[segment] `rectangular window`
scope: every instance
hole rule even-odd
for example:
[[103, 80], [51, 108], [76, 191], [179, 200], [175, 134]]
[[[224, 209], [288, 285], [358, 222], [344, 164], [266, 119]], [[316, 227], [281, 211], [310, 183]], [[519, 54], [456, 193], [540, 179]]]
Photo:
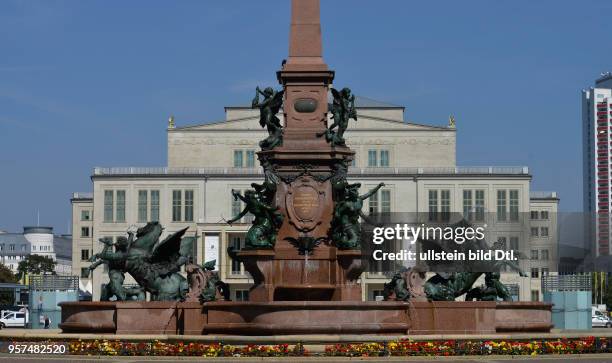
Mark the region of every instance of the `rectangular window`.
[[450, 190], [441, 190], [440, 193], [440, 202], [441, 216], [441, 220], [444, 222], [448, 222], [450, 219]]
[[540, 219], [544, 220], [548, 220], [549, 218], [549, 212], [547, 211], [541, 211], [540, 214]]
[[378, 165], [377, 158], [377, 151], [375, 150], [369, 150], [368, 153], [368, 167], [375, 167]]
[[549, 269], [547, 268], [542, 268], [541, 271], [541, 275], [544, 276], [548, 275], [549, 271]]
[[503, 236], [499, 236], [501, 237], [498, 237], [498, 244], [500, 248], [501, 249], [506, 250], [507, 246], [507, 241], [506, 237]]
[[530, 218], [533, 220], [537, 220], [538, 218], [538, 211], [531, 211], [530, 214]]
[[391, 211], [391, 195], [390, 190], [382, 190], [381, 193], [381, 210], [380, 208], [381, 213], [390, 213]]
[[26, 246], [27, 245], [23, 244], [21, 246], [21, 251], [24, 252], [26, 251]]
[[531, 260], [538, 260], [538, 250], [531, 250]]
[[192, 190], [185, 190], [185, 215], [184, 213], [185, 219], [183, 219], [187, 222], [193, 222], [194, 218], [194, 191]]
[[116, 193], [116, 222], [125, 222], [125, 203], [126, 201], [125, 196], [126, 198], [125, 190], [117, 190]]
[[234, 167], [237, 168], [242, 168], [243, 166], [243, 151], [241, 150], [234, 150]]
[[511, 221], [515, 222], [519, 220], [519, 194], [518, 190], [511, 190], [509, 191], [510, 199], [510, 207], [509, 205], [510, 219]]
[[111, 190], [105, 190], [104, 193], [104, 222], [108, 223], [112, 223], [114, 220], [113, 214], [114, 204], [113, 206], [114, 192]]
[[150, 217], [151, 221], [159, 221], [160, 205], [160, 194], [159, 190], [151, 190], [150, 193], [151, 204]]
[[436, 190], [429, 190], [429, 221], [436, 221], [438, 216], [438, 191]]
[[231, 215], [232, 213], [232, 218], [236, 216], [241, 213], [242, 209], [242, 203], [240, 199], [234, 199], [232, 196], [231, 202], [232, 200], [231, 209], [232, 207]]
[[463, 193], [463, 215], [466, 220], [471, 221], [472, 219], [472, 206], [473, 208], [472, 191], [470, 190], [464, 190]]
[[549, 260], [549, 251], [545, 249], [546, 250], [541, 250], [541, 259], [544, 260]]
[[507, 206], [506, 191], [504, 190], [498, 190], [497, 193], [497, 220], [500, 221], [506, 221], [507, 217], [506, 210]]
[[549, 235], [549, 228], [547, 227], [541, 227], [540, 232], [541, 237], [548, 237]]
[[539, 272], [538, 268], [532, 268], [531, 271], [531, 278], [538, 278], [539, 276]]
[[4, 244], [0, 244], [0, 251], [3, 251], [4, 249], [5, 244], [4, 246]]
[[89, 268], [81, 268], [81, 272], [80, 277], [83, 278], [89, 278], [90, 272]]
[[88, 210], [82, 210], [81, 213], [81, 221], [89, 221], [90, 219], [90, 211]]
[[378, 201], [378, 193], [374, 193], [369, 199], [369, 214], [374, 214], [378, 213], [379, 204]]
[[246, 153], [246, 167], [251, 168], [255, 167], [255, 151], [253, 150], [247, 150]]
[[249, 290], [235, 290], [235, 301], [248, 301], [249, 297]]
[[485, 191], [483, 190], [475, 190], [475, 221], [479, 222], [483, 222], [484, 221], [485, 201]]
[[148, 204], [148, 191], [146, 190], [139, 190], [138, 193], [138, 219], [137, 219], [139, 223], [146, 223], [148, 218], [147, 214]]
[[510, 249], [514, 251], [519, 251], [519, 238], [515, 236], [511, 237], [510, 238]]
[[90, 237], [90, 234], [89, 227], [81, 227], [81, 237]]
[[[537, 290], [532, 290], [531, 293], [531, 301], [539, 301], [539, 291]], [[533, 271], [532, 274], [533, 276]], [[537, 271], [536, 274], [537, 276]]]
[[172, 193], [173, 198], [172, 199], [172, 221], [175, 222], [180, 222], [182, 218], [181, 216], [182, 208], [182, 191], [180, 190], [173, 190]]
[[[243, 248], [244, 247], [243, 240], [240, 236], [232, 236], [231, 239], [231, 246], [232, 246], [234, 250], [239, 250]], [[232, 275], [241, 275], [242, 273], [242, 264], [238, 261], [236, 259], [232, 259], [231, 272]]]
[[90, 252], [89, 249], [82, 249], [81, 252], [81, 259], [82, 261], [86, 261], [89, 260], [90, 256]]
[[387, 150], [381, 150], [380, 153], [380, 166], [383, 167], [389, 167], [389, 151]]
[[538, 237], [538, 227], [531, 227], [531, 233], [530, 233], [532, 237]]

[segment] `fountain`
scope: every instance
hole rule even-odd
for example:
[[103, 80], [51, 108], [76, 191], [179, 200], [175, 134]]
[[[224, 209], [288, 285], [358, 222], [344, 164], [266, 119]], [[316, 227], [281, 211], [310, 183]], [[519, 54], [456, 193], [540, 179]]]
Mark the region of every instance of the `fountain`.
[[[499, 331], [549, 331], [551, 306], [547, 304], [485, 301], [468, 302], [428, 301], [418, 284], [422, 279], [415, 271], [395, 280], [410, 290], [405, 300], [394, 297], [386, 301], [363, 302], [359, 277], [363, 271], [361, 241], [359, 218], [364, 200], [377, 191], [382, 184], [362, 196], [358, 194], [359, 185], [347, 183], [346, 173], [355, 153], [347, 146], [343, 136], [350, 119], [356, 119], [353, 96], [348, 88], [340, 90], [330, 89], [334, 75], [322, 59], [319, 0], [293, 0], [289, 55], [276, 75], [283, 90], [257, 88], [252, 107], [260, 109], [260, 124], [268, 130], [268, 137], [260, 142], [259, 160], [264, 170], [265, 180], [243, 195], [233, 191], [234, 197], [245, 201], [245, 210], [228, 223], [233, 223], [249, 212], [255, 217], [246, 239], [246, 247], [238, 251], [228, 251], [231, 257], [242, 262], [254, 281], [247, 302], [226, 301], [223, 297], [223, 283], [211, 272], [193, 265], [188, 268], [189, 296], [200, 296], [199, 300], [180, 298], [175, 301], [117, 301], [62, 303], [62, 322], [60, 326], [64, 332], [108, 332], [120, 334], [228, 334], [251, 335], [302, 334], [379, 334], [492, 333]], [[173, 247], [165, 250], [176, 258], [159, 268], [177, 270], [188, 258], [179, 252], [190, 250], [175, 240]], [[282, 106], [284, 113], [284, 128], [276, 116]], [[159, 277], [153, 273], [142, 278], [144, 284]], [[331, 90], [334, 102], [328, 111], [328, 94]], [[328, 112], [332, 114], [333, 123], [328, 128]], [[182, 294], [180, 287], [174, 294]]]

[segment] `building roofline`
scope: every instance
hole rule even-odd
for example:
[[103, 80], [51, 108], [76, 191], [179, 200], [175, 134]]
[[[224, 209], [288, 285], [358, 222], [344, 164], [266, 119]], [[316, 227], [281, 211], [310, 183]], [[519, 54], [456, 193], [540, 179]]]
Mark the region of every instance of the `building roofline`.
[[[348, 174], [352, 178], [363, 177], [389, 176], [396, 177], [451, 177], [458, 178], [485, 177], [489, 178], [512, 177], [532, 178], [527, 167], [494, 167], [434, 167], [424, 168], [415, 167], [395, 168], [391, 167], [365, 168], [350, 167]], [[263, 177], [263, 170], [259, 168], [177, 168], [159, 167], [155, 168], [147, 167], [119, 167], [109, 168], [95, 167], [92, 176], [92, 180], [99, 178], [114, 178], [118, 177], [133, 178], [143, 177], [172, 178], [180, 177], [205, 178], [225, 177], [229, 178], [252, 177]]]
[[[257, 130], [235, 129], [220, 128], [218, 129], [212, 128], [208, 129], [198, 129], [198, 127], [220, 125], [226, 125], [229, 123], [239, 122], [249, 120], [256, 120], [257, 116], [249, 116], [240, 118], [210, 122], [172, 128], [167, 128], [167, 132], [193, 131], [198, 132], [213, 132], [217, 131], [222, 132], [243, 132], [247, 131], [251, 132], [258, 131], [265, 133], [265, 129]], [[456, 132], [456, 128], [445, 126], [433, 125], [402, 120], [392, 119], [376, 116], [368, 115], [363, 117], [374, 120], [398, 124], [405, 126], [415, 126], [429, 128], [425, 130], [414, 129], [409, 131], [438, 131], [436, 130], [445, 131], [451, 131]], [[381, 131], [381, 129], [350, 129], [346, 131]], [[407, 131], [404, 129], [385, 129], [384, 131]]]
[[92, 201], [93, 199], [93, 193], [89, 192], [74, 192], [73, 191], [72, 196], [70, 199], [71, 202], [78, 201]]
[[559, 201], [560, 199], [556, 191], [530, 191], [530, 200], [538, 201], [539, 200], [554, 200]]
[[601, 83], [612, 79], [612, 73], [610, 72], [604, 72], [600, 74], [600, 77], [595, 80], [595, 84]]

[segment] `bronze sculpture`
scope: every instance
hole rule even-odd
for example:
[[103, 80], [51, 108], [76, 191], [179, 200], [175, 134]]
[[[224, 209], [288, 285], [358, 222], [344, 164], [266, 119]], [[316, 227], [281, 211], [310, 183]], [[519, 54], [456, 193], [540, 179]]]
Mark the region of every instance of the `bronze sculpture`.
[[[150, 222], [137, 230], [134, 240], [132, 235], [127, 242], [125, 248], [121, 247], [114, 252], [109, 248], [105, 248], [102, 252], [95, 255], [93, 259], [101, 259], [113, 266], [117, 266], [116, 270], [122, 273], [129, 273], [144, 290], [150, 293], [152, 300], [170, 301], [175, 300], [183, 300], [187, 294], [188, 288], [187, 280], [180, 273], [180, 267], [186, 263], [190, 257], [195, 237], [183, 237], [188, 228], [183, 229], [169, 236], [161, 242], [158, 241], [163, 229], [159, 222]], [[117, 283], [121, 280], [116, 277], [113, 287], [113, 294], [118, 288]], [[94, 262], [93, 268], [97, 267], [100, 263]]]
[[[258, 86], [256, 89], [256, 94], [252, 102], [252, 108], [259, 108], [260, 112], [260, 123], [261, 127], [266, 127], [269, 135], [266, 139], [262, 140], [259, 144], [262, 150], [269, 150], [274, 148], [274, 147], [282, 145], [282, 126], [279, 119], [276, 115], [282, 106], [283, 102], [283, 98], [284, 90], [276, 91], [270, 87], [265, 88], [262, 92]], [[260, 103], [259, 97], [260, 93], [264, 98]]]
[[264, 248], [273, 248], [276, 241], [277, 232], [283, 222], [283, 217], [276, 207], [272, 207], [267, 201], [266, 197], [261, 193], [254, 190], [248, 190], [242, 195], [237, 191], [231, 190], [235, 200], [241, 199], [245, 204], [245, 209], [226, 223], [231, 224], [239, 220], [250, 212], [254, 217], [253, 223], [246, 235], [245, 247], [248, 249]]
[[330, 110], [332, 114], [333, 123], [322, 133], [317, 134], [317, 136], [325, 136], [326, 141], [329, 142], [333, 146], [339, 145], [341, 146], [345, 146], [346, 142], [344, 138], [344, 134], [348, 126], [349, 119], [353, 118], [357, 122], [357, 115], [355, 107], [355, 97], [349, 88], [343, 88], [341, 91], [331, 88], [333, 100]]
[[261, 157], [261, 164], [264, 171], [264, 181], [262, 184], [252, 183], [251, 186], [254, 190], [262, 196], [265, 203], [267, 204], [271, 204], [274, 198], [280, 179], [277, 174], [273, 166], [270, 162], [266, 157]]
[[93, 255], [89, 260], [92, 264], [87, 268], [90, 272], [100, 265], [105, 264], [108, 266], [109, 283], [104, 286], [101, 292], [100, 301], [109, 301], [114, 297], [117, 301], [136, 300], [145, 300], [145, 294], [143, 288], [125, 288], [123, 285], [125, 278], [125, 274], [122, 269], [125, 263], [125, 259], [106, 259], [107, 254], [112, 251], [113, 245], [117, 253], [126, 257], [127, 248], [130, 242], [123, 236], [118, 238], [115, 245], [110, 238], [103, 238], [98, 240], [105, 245], [101, 253]]
[[485, 284], [475, 288], [472, 288], [466, 295], [465, 301], [470, 301], [474, 300], [481, 301], [495, 301], [499, 298], [505, 301], [513, 301], [507, 288], [500, 280], [500, 273], [496, 272], [490, 272], [485, 274]]
[[346, 183], [344, 192], [339, 193], [344, 195], [344, 198], [335, 202], [331, 232], [331, 239], [339, 249], [361, 249], [361, 230], [359, 220], [363, 206], [363, 201], [369, 198], [386, 184], [380, 183], [370, 191], [363, 195], [359, 195], [360, 183], [350, 184]]
[[476, 281], [483, 273], [481, 272], [459, 272], [457, 273], [439, 273], [427, 280], [424, 285], [424, 289], [428, 299], [435, 301], [453, 301], [460, 296], [468, 292]]

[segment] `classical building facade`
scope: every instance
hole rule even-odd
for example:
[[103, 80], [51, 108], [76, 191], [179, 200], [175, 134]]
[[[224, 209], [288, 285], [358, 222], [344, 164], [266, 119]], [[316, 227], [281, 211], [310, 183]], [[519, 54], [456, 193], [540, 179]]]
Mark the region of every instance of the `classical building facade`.
[[[216, 259], [222, 280], [229, 282], [233, 301], [246, 299], [252, 282], [241, 264], [230, 259], [226, 252], [227, 247], [241, 247], [251, 219], [246, 215], [241, 222], [228, 225], [225, 221], [238, 214], [243, 206], [232, 198], [231, 190], [247, 190], [252, 182], [262, 182], [263, 175], [257, 159], [258, 142], [268, 135], [260, 128], [258, 111], [247, 107], [226, 107], [226, 119], [215, 123], [178, 127], [171, 122], [167, 130], [168, 144], [168, 167], [150, 168], [129, 167], [95, 168], [92, 177], [94, 194], [89, 198], [72, 198], [73, 212], [74, 255], [81, 263], [74, 263], [74, 273], [82, 276], [90, 284], [95, 300], [99, 295], [100, 287], [107, 279], [101, 267], [90, 276], [84, 269], [89, 264], [83, 260], [103, 247], [98, 238], [123, 236], [131, 225], [140, 226], [151, 220], [158, 220], [169, 233], [188, 226], [188, 233], [198, 235], [196, 258], [199, 263]], [[555, 212], [558, 199], [553, 193], [542, 199], [530, 198], [530, 175], [527, 167], [462, 167], [456, 165], [456, 131], [454, 123], [442, 127], [404, 122], [404, 107], [358, 97], [356, 102], [358, 122], [352, 121], [346, 135], [348, 144], [357, 154], [349, 172], [350, 182], [361, 182], [363, 192], [384, 181], [385, 187], [366, 202], [364, 208], [366, 213], [386, 212], [420, 213], [433, 216], [454, 212], [463, 214], [474, 223], [489, 224], [487, 240], [507, 240], [507, 248], [527, 250], [532, 242], [529, 217], [532, 210]], [[514, 295], [522, 300], [539, 299], [539, 278], [521, 278], [509, 273], [504, 278], [513, 288]], [[390, 274], [365, 273], [361, 279], [364, 300], [373, 300], [379, 295]], [[537, 248], [541, 250], [556, 247], [556, 225], [552, 219], [548, 220], [549, 236]], [[526, 271], [531, 271], [531, 259], [520, 266]], [[82, 236], [83, 228], [90, 228], [89, 236]], [[90, 219], [83, 220], [82, 213], [87, 210]], [[546, 271], [538, 258], [538, 270]], [[551, 265], [553, 252], [547, 253]]]
[[72, 252], [72, 276], [80, 276], [79, 287], [81, 291], [86, 291], [90, 293], [93, 291], [91, 278], [88, 267], [91, 263], [88, 260], [92, 257], [93, 245], [93, 193], [73, 193], [71, 200], [72, 210], [72, 238], [73, 245]]

